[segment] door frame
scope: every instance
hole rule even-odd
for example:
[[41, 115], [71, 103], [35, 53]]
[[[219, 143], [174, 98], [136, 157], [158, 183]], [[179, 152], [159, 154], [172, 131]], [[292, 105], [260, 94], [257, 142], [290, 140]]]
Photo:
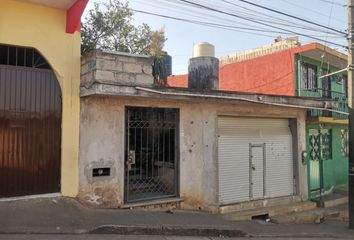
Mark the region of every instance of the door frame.
[[[143, 202], [155, 200], [160, 199], [166, 199], [175, 197], [179, 197], [180, 191], [180, 109], [171, 107], [157, 107], [145, 106], [126, 105], [124, 108], [124, 160], [123, 164], [124, 168], [124, 197], [124, 203], [130, 203]], [[174, 137], [175, 144], [174, 149], [175, 161], [175, 188], [175, 193], [172, 195], [150, 198], [135, 200], [128, 200], [128, 190], [127, 186], [129, 179], [129, 171], [127, 171], [128, 167], [128, 153], [129, 149], [128, 148], [129, 144], [127, 135], [129, 130], [128, 125], [128, 113], [129, 109], [135, 109], [133, 108], [156, 109], [170, 109], [176, 111], [176, 115], [175, 138]]]

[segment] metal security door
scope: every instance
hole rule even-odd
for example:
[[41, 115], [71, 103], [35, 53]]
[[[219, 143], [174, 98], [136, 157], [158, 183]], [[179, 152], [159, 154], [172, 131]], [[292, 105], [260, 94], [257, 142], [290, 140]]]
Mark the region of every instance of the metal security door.
[[332, 158], [332, 138], [331, 129], [309, 129], [309, 152], [310, 150], [309, 159], [309, 181], [310, 197], [315, 198], [320, 197], [325, 190], [325, 185], [327, 185], [325, 181], [324, 174], [324, 161], [331, 160]]
[[265, 144], [250, 144], [250, 169], [249, 167], [250, 175], [250, 199], [253, 200], [260, 199], [264, 198], [265, 178], [265, 174], [264, 172], [265, 166]]
[[321, 165], [322, 163], [321, 158], [320, 137], [320, 130], [316, 129], [309, 129], [309, 180], [310, 196], [313, 197], [317, 197], [317, 196], [321, 191]]
[[[219, 198], [220, 203], [226, 205], [250, 200], [250, 175], [255, 175], [253, 171], [250, 173], [250, 143], [254, 145], [264, 146], [263, 155], [264, 163], [260, 167], [256, 166], [255, 167], [256, 176], [263, 180], [264, 191], [261, 195], [261, 190], [253, 197], [256, 198], [260, 197], [269, 198], [294, 195], [294, 170], [293, 172], [294, 161], [292, 149], [292, 138], [288, 119], [254, 118], [247, 118], [222, 116], [218, 118], [218, 158]], [[261, 150], [256, 147], [253, 151], [257, 157], [254, 161], [260, 160]], [[259, 179], [256, 189], [262, 189], [262, 184]], [[263, 178], [258, 171], [260, 170], [263, 169]]]
[[125, 202], [132, 202], [171, 197], [176, 197], [178, 194], [178, 162], [179, 146], [178, 142], [179, 138], [179, 109], [135, 107], [126, 107], [126, 153], [125, 176]]
[[61, 92], [60, 87], [52, 70], [0, 65], [0, 197], [9, 197], [38, 194], [60, 192], [60, 170], [61, 148]]

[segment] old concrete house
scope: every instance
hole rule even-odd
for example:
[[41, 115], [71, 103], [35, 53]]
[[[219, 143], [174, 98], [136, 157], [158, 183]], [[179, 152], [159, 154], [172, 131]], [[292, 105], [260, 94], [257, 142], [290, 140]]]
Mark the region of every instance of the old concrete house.
[[222, 211], [231, 206], [237, 207], [240, 203], [256, 206], [265, 206], [273, 199], [295, 203], [308, 199], [307, 168], [305, 164], [306, 136], [305, 128], [306, 112], [307, 108], [327, 109], [332, 107], [333, 103], [298, 97], [263, 95], [218, 91], [218, 60], [213, 57], [212, 51], [199, 51], [190, 61], [189, 89], [170, 88], [155, 84], [152, 72], [152, 61], [149, 56], [133, 55], [118, 52], [98, 51], [82, 58], [81, 89], [80, 160], [80, 181], [79, 198], [84, 202], [101, 207], [127, 208], [128, 207], [174, 203], [181, 208], [214, 211]]

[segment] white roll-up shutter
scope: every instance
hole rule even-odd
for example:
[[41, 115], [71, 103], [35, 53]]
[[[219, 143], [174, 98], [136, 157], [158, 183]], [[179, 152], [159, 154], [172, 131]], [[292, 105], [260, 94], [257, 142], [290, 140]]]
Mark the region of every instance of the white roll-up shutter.
[[289, 126], [289, 119], [252, 118], [232, 117], [218, 117], [218, 155], [219, 177], [219, 199], [221, 204], [226, 204], [240, 202], [249, 200], [249, 150], [250, 144], [266, 144], [265, 150], [266, 152], [265, 169], [264, 173], [265, 179], [265, 198], [285, 196], [292, 195], [294, 190], [293, 181], [293, 167], [292, 138]]

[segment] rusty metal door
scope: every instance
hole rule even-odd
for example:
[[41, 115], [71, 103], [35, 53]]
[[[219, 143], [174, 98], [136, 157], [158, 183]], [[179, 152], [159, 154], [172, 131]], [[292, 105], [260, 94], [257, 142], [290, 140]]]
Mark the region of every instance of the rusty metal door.
[[0, 65], [0, 197], [9, 197], [38, 194], [60, 192], [60, 170], [61, 148], [61, 90], [56, 78], [52, 70]]
[[178, 184], [179, 134], [179, 109], [135, 107], [126, 107], [126, 153], [125, 176], [125, 202], [129, 203], [134, 202], [156, 199], [174, 197], [178, 196]]

